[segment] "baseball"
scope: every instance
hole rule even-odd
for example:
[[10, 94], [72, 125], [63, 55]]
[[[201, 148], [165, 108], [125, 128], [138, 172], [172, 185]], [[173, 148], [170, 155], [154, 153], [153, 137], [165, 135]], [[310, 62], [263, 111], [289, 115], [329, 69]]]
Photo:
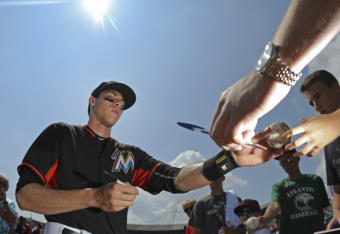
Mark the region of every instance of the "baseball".
[[283, 133], [290, 129], [289, 128], [288, 125], [282, 122], [277, 122], [279, 123], [274, 123], [269, 126], [269, 127], [272, 131], [270, 132], [266, 138], [268, 145], [273, 148], [278, 149], [282, 147], [290, 142], [290, 138], [286, 140], [283, 136]]
[[246, 224], [246, 226], [250, 229], [256, 229], [259, 225], [259, 219], [256, 217], [249, 217], [251, 218], [247, 219]]

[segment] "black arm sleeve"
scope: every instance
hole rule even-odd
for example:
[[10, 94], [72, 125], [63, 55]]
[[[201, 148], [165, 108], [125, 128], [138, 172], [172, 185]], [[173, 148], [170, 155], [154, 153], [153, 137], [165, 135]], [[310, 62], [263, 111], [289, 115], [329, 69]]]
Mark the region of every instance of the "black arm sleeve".
[[133, 152], [136, 157], [136, 167], [134, 172], [133, 181], [132, 180], [133, 185], [137, 186], [153, 194], [157, 194], [163, 190], [174, 193], [184, 193], [176, 188], [174, 182], [174, 177], [177, 176], [181, 169], [179, 168], [173, 167], [157, 160], [152, 157], [144, 151], [137, 147], [133, 147]]
[[[17, 191], [21, 188], [26, 184], [31, 183], [36, 183], [43, 184], [49, 187], [55, 187], [55, 172], [58, 165], [59, 154], [60, 134], [60, 126], [57, 124], [52, 124], [43, 131], [34, 142], [27, 152], [22, 162], [18, 167], [18, 172], [20, 176]], [[37, 180], [39, 177], [40, 181]]]
[[41, 179], [38, 175], [28, 168], [27, 167], [23, 167], [20, 172], [20, 175], [19, 180], [16, 187], [16, 192], [17, 192], [23, 187], [27, 184], [31, 183], [35, 183], [39, 184], [44, 185], [43, 181]]

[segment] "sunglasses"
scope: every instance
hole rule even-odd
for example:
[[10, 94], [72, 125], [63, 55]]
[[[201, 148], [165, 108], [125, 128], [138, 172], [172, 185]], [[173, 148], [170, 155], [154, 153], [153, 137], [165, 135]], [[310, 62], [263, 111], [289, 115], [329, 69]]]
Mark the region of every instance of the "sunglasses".
[[239, 217], [242, 216], [249, 215], [254, 213], [257, 211], [254, 209], [244, 209], [239, 211], [238, 210], [237, 214]]

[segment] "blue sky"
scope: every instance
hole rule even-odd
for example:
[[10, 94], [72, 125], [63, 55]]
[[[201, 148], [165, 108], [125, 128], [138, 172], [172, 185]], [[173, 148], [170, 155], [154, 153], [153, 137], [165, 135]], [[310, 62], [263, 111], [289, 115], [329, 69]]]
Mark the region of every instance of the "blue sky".
[[[113, 0], [109, 15], [119, 28], [119, 34], [106, 19], [103, 25], [95, 23], [85, 10], [80, 0], [66, 0], [51, 4], [47, 1], [11, 1], [0, 0], [0, 25], [1, 29], [0, 46], [0, 84], [2, 88], [0, 94], [2, 131], [0, 172], [6, 174], [12, 182], [8, 197], [14, 199], [15, 184], [18, 178], [16, 169], [28, 148], [43, 129], [53, 122], [64, 122], [81, 125], [87, 123], [87, 112], [88, 98], [93, 89], [102, 81], [114, 80], [126, 83], [134, 89], [137, 95], [137, 101], [133, 108], [126, 111], [112, 131], [112, 137], [122, 142], [137, 145], [158, 159], [174, 165], [183, 165], [203, 160], [216, 154], [220, 150], [208, 136], [188, 131], [175, 125], [179, 121], [195, 123], [209, 128], [221, 92], [252, 70], [263, 47], [271, 39], [289, 4], [288, 0], [275, 1], [267, 0], [254, 1], [222, 0], [207, 1], [203, 0], [172, 1], [148, 0]], [[185, 223], [187, 220], [179, 205], [186, 198], [200, 198], [209, 193], [209, 188], [199, 190], [182, 195], [161, 194], [155, 197], [142, 192], [129, 214], [129, 223]], [[257, 199], [262, 204], [270, 200], [271, 185], [287, 176], [275, 160], [260, 166], [236, 169], [228, 176], [224, 184], [226, 189], [233, 189], [240, 197]], [[284, 101], [274, 110], [260, 120], [257, 129], [261, 130], [273, 122], [282, 121], [293, 127], [299, 123], [299, 118], [313, 116], [314, 112], [295, 86]], [[329, 70], [340, 78], [337, 54], [340, 42], [338, 38], [304, 70], [303, 77], [311, 71], [321, 68]], [[322, 152], [317, 158], [301, 160], [302, 172], [324, 174]], [[34, 2], [41, 4], [28, 4]]]

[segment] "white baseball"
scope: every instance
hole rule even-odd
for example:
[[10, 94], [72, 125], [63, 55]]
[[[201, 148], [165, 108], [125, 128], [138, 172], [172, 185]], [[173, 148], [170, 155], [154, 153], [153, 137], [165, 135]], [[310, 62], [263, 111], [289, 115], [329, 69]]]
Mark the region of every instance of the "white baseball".
[[246, 226], [250, 229], [256, 229], [259, 225], [259, 219], [256, 217], [249, 217], [251, 218], [247, 219], [246, 224]]
[[283, 133], [289, 130], [289, 126], [286, 124], [282, 122], [277, 122], [279, 123], [274, 123], [269, 126], [271, 130], [271, 132], [266, 136], [267, 142], [271, 147], [277, 149], [282, 147], [290, 142], [290, 138], [288, 139], [286, 139], [283, 137]]

